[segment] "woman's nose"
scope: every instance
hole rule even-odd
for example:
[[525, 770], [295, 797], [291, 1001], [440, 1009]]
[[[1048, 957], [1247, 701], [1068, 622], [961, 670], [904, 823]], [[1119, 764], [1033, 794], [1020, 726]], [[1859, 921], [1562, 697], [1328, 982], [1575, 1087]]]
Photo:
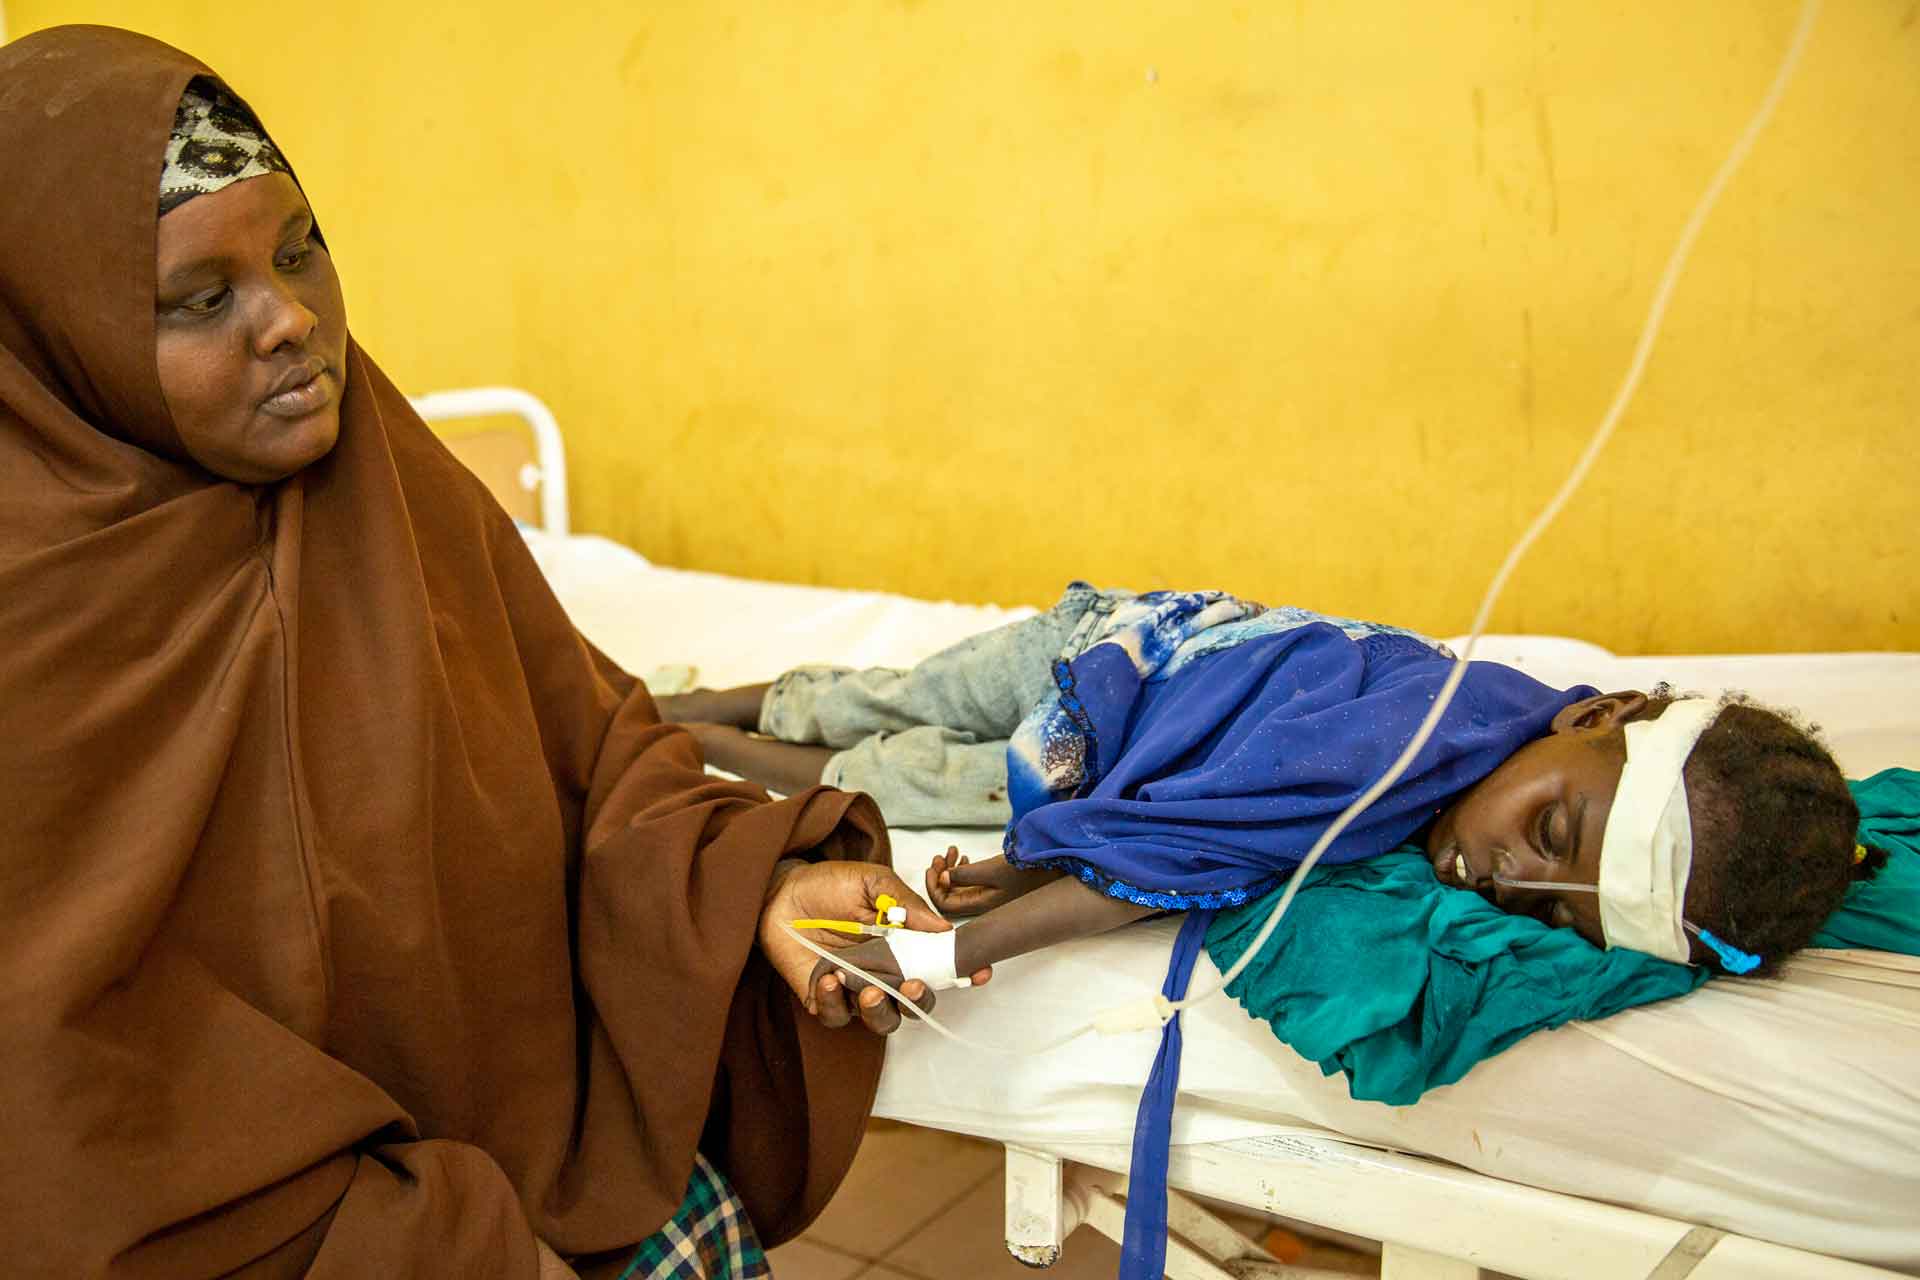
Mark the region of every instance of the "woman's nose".
[[263, 301], [261, 315], [254, 331], [255, 353], [264, 358], [271, 355], [285, 345], [301, 346], [318, 326], [318, 316], [284, 285], [271, 290]]

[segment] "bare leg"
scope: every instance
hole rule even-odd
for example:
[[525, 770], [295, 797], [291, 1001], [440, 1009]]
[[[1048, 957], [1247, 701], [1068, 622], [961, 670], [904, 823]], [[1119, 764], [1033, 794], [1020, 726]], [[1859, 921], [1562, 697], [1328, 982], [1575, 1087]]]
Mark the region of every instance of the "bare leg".
[[663, 721], [690, 725], [700, 723], [730, 726], [750, 730], [758, 729], [762, 702], [771, 685], [764, 683], [721, 690], [696, 689], [683, 694], [656, 698], [656, 706]]
[[756, 782], [772, 790], [791, 795], [819, 783], [822, 771], [834, 753], [830, 748], [787, 743], [753, 734], [732, 725], [695, 722], [684, 725], [700, 743], [708, 763]]

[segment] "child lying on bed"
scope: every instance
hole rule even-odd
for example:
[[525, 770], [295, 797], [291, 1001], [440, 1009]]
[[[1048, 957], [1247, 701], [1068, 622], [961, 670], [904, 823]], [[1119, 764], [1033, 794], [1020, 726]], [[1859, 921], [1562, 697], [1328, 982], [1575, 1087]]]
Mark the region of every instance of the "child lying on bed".
[[[870, 792], [894, 825], [1006, 824], [1002, 856], [977, 863], [951, 849], [927, 870], [928, 895], [945, 912], [983, 918], [941, 939], [951, 956], [907, 959], [907, 973], [939, 986], [1015, 955], [1161, 911], [1237, 906], [1267, 891], [1299, 861], [1324, 827], [1400, 753], [1454, 662], [1444, 646], [1404, 630], [1286, 608], [1268, 609], [1214, 592], [1129, 594], [1074, 584], [1051, 611], [960, 643], [908, 671], [801, 667], [768, 684], [661, 699], [663, 716], [690, 724], [713, 763], [787, 792], [820, 782]], [[1559, 692], [1510, 667], [1476, 661], [1423, 751], [1402, 777], [1327, 849], [1325, 865], [1359, 861], [1418, 840], [1439, 879], [1609, 947], [1630, 947], [1668, 960], [1765, 973], [1822, 927], [1855, 874], [1855, 805], [1837, 765], [1813, 737], [1779, 714], [1745, 703], [1577, 687]], [[848, 959], [883, 976], [904, 971], [886, 939], [847, 951]]]

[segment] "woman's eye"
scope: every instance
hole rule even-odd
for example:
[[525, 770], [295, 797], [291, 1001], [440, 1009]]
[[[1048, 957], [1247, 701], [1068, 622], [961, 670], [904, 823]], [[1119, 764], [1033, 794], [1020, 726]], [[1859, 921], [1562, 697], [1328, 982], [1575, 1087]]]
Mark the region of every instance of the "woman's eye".
[[187, 299], [173, 306], [173, 310], [191, 315], [201, 315], [213, 313], [224, 303], [230, 291], [223, 287]]
[[278, 260], [278, 265], [284, 269], [297, 269], [305, 265], [311, 255], [312, 250], [310, 243], [304, 241], [297, 246], [282, 253]]

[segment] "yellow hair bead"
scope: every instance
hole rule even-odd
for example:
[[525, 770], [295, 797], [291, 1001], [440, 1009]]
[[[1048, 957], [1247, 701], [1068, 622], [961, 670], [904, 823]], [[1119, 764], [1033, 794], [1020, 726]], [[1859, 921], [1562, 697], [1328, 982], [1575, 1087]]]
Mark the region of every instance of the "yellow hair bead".
[[1868, 850], [1864, 844], [1856, 843], [1852, 860], [1854, 865], [1859, 865], [1864, 861], [1868, 854]]

